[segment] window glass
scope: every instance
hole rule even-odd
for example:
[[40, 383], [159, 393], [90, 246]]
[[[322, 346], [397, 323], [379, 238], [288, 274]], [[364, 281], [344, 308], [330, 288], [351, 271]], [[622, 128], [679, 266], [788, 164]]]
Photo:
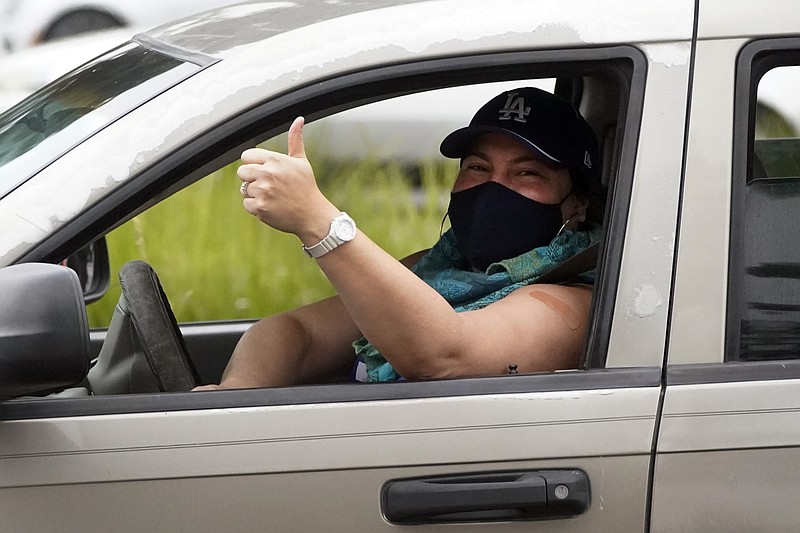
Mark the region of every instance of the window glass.
[[[88, 307], [91, 327], [107, 327], [120, 293], [116, 275], [123, 264], [132, 259], [143, 259], [157, 271], [179, 322], [208, 321], [259, 318], [318, 300], [333, 294], [333, 288], [293, 236], [270, 230], [243, 210], [237, 175], [238, 161], [211, 174], [122, 225], [107, 236], [112, 272], [112, 287], [104, 297]], [[358, 222], [359, 228], [394, 257], [401, 258], [431, 246], [447, 226], [444, 217], [451, 187], [459, 163], [443, 158], [438, 151], [439, 143], [451, 131], [466, 124], [481, 104], [507, 88], [532, 85], [553, 91], [554, 79], [482, 84], [413, 94], [355, 108], [307, 124], [304, 132], [307, 153], [323, 193]], [[286, 152], [286, 134], [263, 143], [262, 147]]]
[[768, 71], [758, 84], [753, 145], [752, 170], [745, 186], [742, 232], [740, 333], [739, 358], [743, 360], [761, 360], [795, 358], [800, 357], [800, 235], [800, 101], [796, 96], [800, 90], [800, 66], [781, 66]]
[[0, 198], [52, 161], [52, 154], [59, 156], [71, 147], [170, 86], [198, 71], [202, 67], [147, 49], [131, 42], [103, 55], [39, 90], [4, 113], [0, 122], [4, 125], [0, 129]]

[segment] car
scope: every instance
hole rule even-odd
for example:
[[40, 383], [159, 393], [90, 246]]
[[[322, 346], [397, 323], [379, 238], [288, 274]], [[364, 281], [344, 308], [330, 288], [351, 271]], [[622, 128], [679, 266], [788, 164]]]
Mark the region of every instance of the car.
[[[800, 143], [795, 112], [770, 94], [797, 94], [800, 63], [800, 12], [787, 0], [732, 4], [722, 0], [615, 0], [596, 5], [567, 0], [305, 2], [245, 2], [146, 31], [34, 93], [0, 116], [0, 462], [0, 511], [8, 531], [398, 531], [793, 531], [800, 518], [794, 498], [800, 484], [800, 282], [797, 247], [800, 210]], [[476, 102], [456, 95], [465, 86], [492, 96], [502, 86], [540, 83], [577, 104], [598, 136], [603, 153], [604, 225], [583, 364], [567, 371], [365, 385], [336, 379], [297, 387], [191, 392], [193, 385], [217, 381], [238, 338], [259, 316], [185, 320], [181, 306], [193, 294], [216, 288], [200, 307], [209, 308], [231, 293], [238, 309], [268, 287], [287, 285], [314, 261], [265, 243], [266, 228], [242, 230], [233, 223], [242, 214], [236, 177], [216, 180], [248, 147], [274, 141], [298, 115], [306, 116], [308, 136], [366, 149], [369, 142], [354, 134], [325, 136], [325, 121], [379, 102], [400, 107], [420, 94], [439, 103], [431, 109], [459, 110], [467, 124]], [[331, 189], [359, 223], [387, 224], [383, 245], [389, 249], [408, 219], [391, 219], [371, 204], [374, 180]], [[161, 257], [143, 243], [141, 218], [163, 207], [152, 230], [168, 235]], [[107, 327], [89, 327], [89, 310], [122, 285]], [[210, 189], [212, 200], [179, 217], [170, 202], [199, 188]], [[133, 254], [116, 273], [117, 244], [126, 238]], [[231, 283], [208, 276], [207, 263], [221, 263]], [[245, 249], [250, 261], [229, 260], [236, 249]], [[285, 267], [264, 271], [268, 260]], [[181, 277], [190, 288], [175, 293]]]
[[233, 3], [231, 0], [173, 0], [169, 2], [159, 2], [152, 0], [143, 0], [135, 2], [128, 2], [121, 0], [24, 0], [1, 0], [0, 5], [0, 39], [4, 51], [13, 52], [43, 43], [83, 33], [128, 26], [154, 26], [184, 16]]

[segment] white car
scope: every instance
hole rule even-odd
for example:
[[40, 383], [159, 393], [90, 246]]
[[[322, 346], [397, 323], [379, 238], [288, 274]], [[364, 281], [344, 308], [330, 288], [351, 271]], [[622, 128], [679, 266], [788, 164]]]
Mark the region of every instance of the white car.
[[[789, 107], [776, 123], [758, 100], [776, 104], [800, 93], [800, 13], [794, 0], [733, 3], [725, 0], [607, 0], [597, 5], [580, 0], [370, 0], [301, 2], [248, 2], [144, 33], [48, 85], [0, 115], [0, 477], [0, 529], [16, 532], [269, 531], [310, 532], [666, 532], [795, 531], [800, 521], [800, 158], [800, 137]], [[216, 183], [211, 173], [236, 162], [242, 150], [280, 135], [297, 115], [306, 116], [308, 134], [340, 114], [423, 94], [469, 121], [476, 104], [457, 95], [463, 87], [494, 93], [495, 84], [549, 84], [579, 106], [601, 141], [607, 207], [583, 365], [560, 372], [363, 385], [333, 375], [312, 384], [285, 388], [188, 392], [195, 384], [217, 381], [237, 340], [258, 317], [175, 323], [169, 307], [186, 296], [160, 286], [144, 251], [119, 272], [123, 290], [108, 328], [88, 328], [86, 304], [110, 288], [108, 235], [175, 199]], [[172, 234], [159, 273], [174, 268], [198, 290], [210, 285], [234, 292], [201, 268], [205, 261], [220, 261], [247, 290], [256, 277], [277, 284], [263, 264], [272, 250], [261, 245], [260, 233], [208, 235], [242, 214], [238, 183], [231, 177], [233, 200], [193, 204], [189, 230]], [[250, 245], [252, 262], [230, 262], [231, 251]], [[166, 213], [156, 231], [167, 234], [182, 221]], [[368, 206], [356, 217], [358, 224], [385, 214]], [[333, 139], [341, 146], [362, 142], [352, 133]]]
[[26, 48], [8, 55], [0, 55], [0, 112], [7, 109], [33, 92], [108, 50], [126, 42], [136, 33], [145, 28], [123, 27], [82, 34]]
[[1, 0], [0, 5], [0, 36], [3, 48], [7, 51], [16, 51], [48, 41], [87, 32], [123, 26], [142, 26], [151, 27], [192, 14], [233, 3], [232, 0], [135, 0]]

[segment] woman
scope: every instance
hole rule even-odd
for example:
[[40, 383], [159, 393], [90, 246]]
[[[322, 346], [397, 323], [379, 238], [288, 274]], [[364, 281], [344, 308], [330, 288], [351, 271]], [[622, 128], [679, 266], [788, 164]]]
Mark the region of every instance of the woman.
[[289, 128], [288, 155], [257, 149], [245, 150], [239, 172], [245, 209], [273, 228], [296, 235], [337, 290], [337, 296], [259, 321], [242, 336], [219, 384], [200, 389], [279, 386], [322, 381], [328, 376], [342, 375], [353, 366], [356, 353], [366, 364], [366, 380], [433, 379], [575, 368], [579, 362], [589, 314], [591, 287], [584, 283], [530, 286], [548, 269], [593, 244], [600, 237], [597, 226], [583, 230], [588, 204], [587, 192], [598, 165], [596, 141], [588, 125], [569, 102], [539, 89], [523, 88], [498, 95], [481, 108], [467, 127], [451, 133], [440, 146], [444, 156], [462, 159], [448, 211], [452, 227], [432, 249], [398, 262], [355, 228], [355, 223], [320, 193], [304, 150], [301, 117]]

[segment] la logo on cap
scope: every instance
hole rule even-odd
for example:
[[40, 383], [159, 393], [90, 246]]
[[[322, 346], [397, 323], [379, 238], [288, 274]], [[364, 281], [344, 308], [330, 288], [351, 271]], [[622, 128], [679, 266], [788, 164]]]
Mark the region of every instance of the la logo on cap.
[[504, 107], [499, 110], [499, 120], [513, 120], [517, 122], [526, 123], [527, 121], [527, 116], [530, 114], [531, 108], [525, 106], [524, 98], [519, 96], [517, 92], [509, 93]]
[[587, 167], [591, 169], [592, 167], [592, 162], [588, 151], [585, 151], [584, 161], [584, 165]]

